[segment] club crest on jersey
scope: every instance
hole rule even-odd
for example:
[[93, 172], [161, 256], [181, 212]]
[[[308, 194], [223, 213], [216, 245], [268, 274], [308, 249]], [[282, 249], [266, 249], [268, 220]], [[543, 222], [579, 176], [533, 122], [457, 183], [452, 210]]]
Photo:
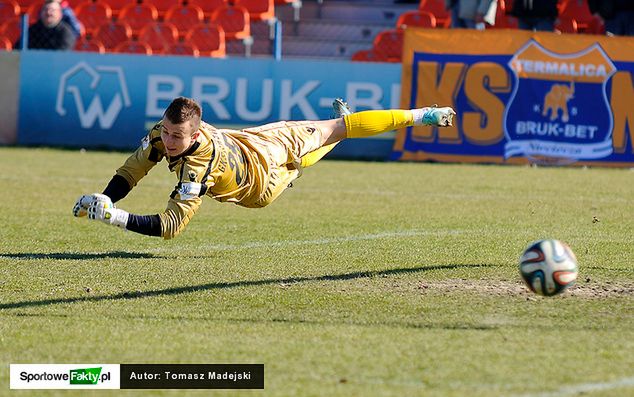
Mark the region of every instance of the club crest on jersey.
[[[515, 79], [514, 89], [507, 104], [506, 109], [504, 129], [507, 140], [505, 147], [505, 158], [516, 156], [525, 156], [532, 159], [547, 158], [568, 162], [586, 159], [599, 159], [609, 156], [613, 151], [612, 138], [613, 118], [606, 91], [606, 84], [610, 77], [616, 72], [616, 68], [600, 46], [596, 43], [580, 52], [572, 54], [560, 54], [549, 51], [532, 39], [513, 56], [509, 63]], [[597, 99], [589, 102], [587, 98]]]
[[176, 190], [179, 195], [181, 200], [187, 200], [199, 196], [202, 188], [202, 184], [193, 182], [185, 182], [178, 185]]

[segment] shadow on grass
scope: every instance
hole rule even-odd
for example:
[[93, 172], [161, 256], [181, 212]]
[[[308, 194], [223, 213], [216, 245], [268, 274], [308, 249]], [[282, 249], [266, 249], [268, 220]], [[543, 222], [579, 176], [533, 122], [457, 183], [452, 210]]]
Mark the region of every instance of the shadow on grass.
[[141, 253], [117, 251], [112, 252], [94, 253], [71, 253], [67, 252], [51, 253], [24, 253], [4, 254], [0, 254], [0, 258], [21, 259], [33, 260], [44, 259], [77, 260], [87, 260], [113, 258], [120, 259], [137, 259], [160, 258], [166, 258], [161, 256], [157, 256], [149, 253]]
[[184, 294], [202, 291], [279, 284], [288, 284], [319, 281], [338, 281], [381, 276], [399, 275], [439, 270], [448, 270], [467, 267], [473, 268], [491, 266], [484, 264], [449, 264], [392, 269], [376, 271], [365, 271], [346, 273], [334, 275], [327, 275], [307, 277], [276, 278], [270, 279], [211, 283], [199, 285], [169, 288], [157, 290], [124, 292], [118, 294], [64, 298], [14, 302], [0, 304], [0, 310], [44, 306], [58, 304], [84, 302], [96, 302], [112, 300], [121, 300]]

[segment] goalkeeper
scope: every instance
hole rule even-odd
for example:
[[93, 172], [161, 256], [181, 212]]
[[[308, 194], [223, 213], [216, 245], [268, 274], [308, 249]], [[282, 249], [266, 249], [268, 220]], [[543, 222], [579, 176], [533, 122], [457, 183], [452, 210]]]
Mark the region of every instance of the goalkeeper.
[[[141, 145], [116, 172], [102, 193], [80, 196], [72, 211], [77, 218], [83, 216], [138, 233], [170, 239], [182, 232], [201, 204], [204, 195], [222, 202], [230, 202], [244, 207], [259, 208], [270, 204], [301, 174], [302, 168], [313, 165], [329, 152], [337, 143], [347, 138], [365, 137], [396, 129], [417, 125], [451, 126], [454, 112], [451, 108], [428, 107], [410, 110], [374, 110], [351, 113], [344, 102], [338, 98], [333, 105], [337, 119], [316, 121], [284, 121], [242, 130], [217, 129], [201, 120], [202, 113], [199, 105], [192, 99], [180, 97], [173, 100], [166, 110], [163, 117], [142, 140]], [[170, 196], [165, 211], [155, 215], [135, 215], [118, 208], [113, 204], [124, 198], [151, 169], [165, 159], [170, 170], [176, 174], [178, 182]]]

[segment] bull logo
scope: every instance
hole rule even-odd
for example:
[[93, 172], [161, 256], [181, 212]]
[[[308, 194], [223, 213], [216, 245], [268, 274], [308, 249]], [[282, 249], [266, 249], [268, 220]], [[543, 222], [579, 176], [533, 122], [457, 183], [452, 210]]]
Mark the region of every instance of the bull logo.
[[553, 121], [557, 119], [560, 109], [562, 113], [561, 119], [564, 123], [569, 121], [568, 101], [574, 97], [574, 81], [572, 81], [569, 86], [564, 84], [554, 84], [550, 90], [545, 96], [542, 108], [542, 116], [547, 116], [550, 111], [550, 120]]
[[607, 82], [617, 69], [599, 45], [595, 44], [576, 54], [560, 54], [549, 51], [536, 42], [531, 40], [513, 56], [509, 64], [515, 79], [514, 88], [506, 108], [504, 127], [507, 140], [505, 147], [505, 157], [524, 156], [533, 161], [566, 162], [588, 159], [601, 159], [613, 153], [612, 138], [613, 119], [606, 92]]

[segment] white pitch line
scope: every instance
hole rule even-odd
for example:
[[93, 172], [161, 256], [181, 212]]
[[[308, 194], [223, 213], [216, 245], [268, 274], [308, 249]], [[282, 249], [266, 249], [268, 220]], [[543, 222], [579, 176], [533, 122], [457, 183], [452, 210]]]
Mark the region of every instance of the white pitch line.
[[467, 232], [460, 230], [440, 230], [436, 231], [430, 230], [408, 230], [404, 231], [399, 231], [360, 235], [345, 237], [328, 238], [307, 240], [258, 241], [234, 245], [226, 244], [215, 244], [198, 246], [196, 247], [220, 251], [227, 251], [248, 249], [257, 248], [267, 248], [282, 247], [304, 245], [320, 245], [339, 244], [349, 242], [363, 241], [401, 237], [430, 236], [442, 236], [462, 234]]
[[589, 383], [566, 386], [555, 391], [536, 394], [527, 394], [517, 395], [514, 397], [561, 397], [578, 395], [582, 393], [610, 390], [619, 388], [634, 387], [634, 377], [620, 379], [612, 382], [607, 382]]

